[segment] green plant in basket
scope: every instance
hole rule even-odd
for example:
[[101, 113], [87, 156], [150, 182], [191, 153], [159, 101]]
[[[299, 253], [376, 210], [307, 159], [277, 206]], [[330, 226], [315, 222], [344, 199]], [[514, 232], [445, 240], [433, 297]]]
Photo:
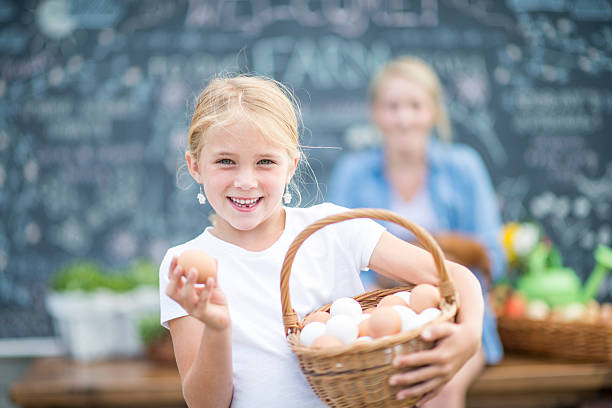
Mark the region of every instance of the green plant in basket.
[[498, 330], [505, 349], [539, 355], [594, 361], [612, 362], [611, 344], [612, 334], [612, 305], [604, 303], [600, 304], [595, 299], [599, 288], [612, 267], [612, 248], [600, 244], [594, 251], [596, 266], [583, 284], [573, 269], [564, 267], [560, 251], [546, 240], [540, 240], [534, 248], [522, 261], [524, 266], [512, 288], [506, 291], [500, 288], [497, 295], [509, 294], [503, 304], [498, 322]]
[[514, 273], [509, 282], [499, 284], [493, 292], [492, 298], [498, 314], [510, 317], [519, 317], [526, 315], [532, 319], [543, 320], [551, 313], [564, 321], [580, 319], [595, 301], [595, 297], [608, 272], [612, 267], [612, 249], [602, 245], [597, 247], [594, 254], [596, 265], [583, 286], [581, 280], [574, 270], [564, 266], [561, 253], [544, 234], [541, 227], [533, 223], [514, 223], [504, 225], [502, 240]]
[[517, 290], [523, 292], [531, 300], [536, 299], [546, 301], [551, 307], [576, 303], [585, 303], [594, 298], [607, 273], [612, 267], [612, 249], [601, 244], [595, 251], [596, 265], [583, 287], [580, 279], [572, 269], [563, 266], [560, 252], [551, 244], [540, 242], [530, 254], [528, 260], [528, 268], [518, 279], [516, 285]]

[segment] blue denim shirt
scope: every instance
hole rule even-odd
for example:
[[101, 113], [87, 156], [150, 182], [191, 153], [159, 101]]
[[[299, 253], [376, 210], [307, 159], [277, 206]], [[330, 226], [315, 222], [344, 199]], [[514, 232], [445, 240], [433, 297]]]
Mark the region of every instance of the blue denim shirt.
[[[427, 162], [428, 166], [427, 187], [441, 231], [461, 232], [476, 239], [486, 248], [491, 264], [491, 273], [494, 281], [499, 280], [505, 273], [506, 260], [500, 240], [501, 222], [497, 200], [486, 168], [482, 160], [475, 150], [465, 145], [441, 142], [431, 137], [427, 147]], [[385, 157], [381, 147], [367, 150], [348, 153], [342, 156], [335, 166], [330, 177], [327, 200], [339, 205], [351, 208], [390, 208], [391, 187], [385, 175]], [[495, 318], [487, 303], [483, 328], [483, 341], [488, 363], [494, 363], [500, 360], [503, 354], [501, 343], [497, 334]], [[485, 283], [477, 272], [477, 275], [484, 289]], [[363, 279], [369, 279], [366, 273]]]

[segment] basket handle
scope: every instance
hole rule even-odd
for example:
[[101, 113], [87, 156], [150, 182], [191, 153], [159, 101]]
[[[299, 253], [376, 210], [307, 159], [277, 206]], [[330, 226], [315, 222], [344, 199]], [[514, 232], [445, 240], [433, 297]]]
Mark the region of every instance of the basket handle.
[[287, 336], [291, 333], [297, 333], [300, 327], [297, 315], [291, 304], [289, 289], [289, 282], [292, 265], [298, 249], [310, 235], [328, 225], [356, 218], [369, 218], [392, 222], [404, 227], [413, 233], [426, 250], [432, 254], [440, 279], [438, 286], [443, 299], [451, 305], [454, 301], [455, 291], [454, 286], [446, 269], [443, 252], [430, 234], [419, 226], [388, 210], [362, 208], [331, 215], [315, 221], [298, 234], [288, 249], [281, 269], [280, 288], [284, 327]]

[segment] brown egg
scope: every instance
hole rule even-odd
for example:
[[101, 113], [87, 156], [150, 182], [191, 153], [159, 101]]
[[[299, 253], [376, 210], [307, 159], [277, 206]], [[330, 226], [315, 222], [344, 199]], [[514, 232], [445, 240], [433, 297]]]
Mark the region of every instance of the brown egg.
[[376, 307], [370, 307], [368, 308], [364, 310], [363, 309], [363, 314], [371, 314], [375, 309], [376, 311]]
[[327, 335], [323, 335], [316, 338], [311, 345], [311, 347], [321, 347], [319, 348], [335, 347], [342, 346], [343, 344], [340, 340], [335, 337]]
[[408, 306], [408, 304], [401, 297], [393, 295], [388, 295], [382, 298], [379, 302], [377, 306], [379, 307], [388, 306], [400, 305], [404, 306]]
[[178, 258], [178, 263], [183, 269], [185, 276], [191, 268], [195, 268], [198, 272], [197, 283], [205, 283], [209, 276], [210, 277], [217, 278], [217, 266], [215, 260], [203, 251], [196, 249], [187, 249], [180, 254]]
[[312, 322], [320, 322], [325, 324], [330, 318], [331, 317], [330, 313], [322, 311], [317, 311], [313, 313], [312, 313], [305, 318], [304, 322], [304, 326]]
[[367, 321], [371, 338], [377, 338], [389, 335], [393, 335], [398, 333], [401, 331], [402, 325], [401, 318], [398, 312], [389, 306], [384, 306], [378, 308], [371, 313], [371, 317]]
[[419, 313], [428, 308], [433, 307], [438, 307], [441, 299], [439, 291], [437, 287], [429, 284], [420, 284], [411, 289], [410, 302], [409, 307], [415, 311], [415, 312]]
[[369, 326], [368, 322], [370, 318], [361, 321], [358, 326], [358, 337], [369, 336], [370, 336]]

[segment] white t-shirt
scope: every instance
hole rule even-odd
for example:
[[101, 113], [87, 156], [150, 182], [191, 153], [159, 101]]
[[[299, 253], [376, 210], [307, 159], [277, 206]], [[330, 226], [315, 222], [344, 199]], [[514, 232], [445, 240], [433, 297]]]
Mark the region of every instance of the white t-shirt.
[[[285, 229], [280, 238], [270, 247], [260, 252], [251, 252], [217, 238], [210, 233], [209, 228], [192, 240], [168, 250], [160, 266], [160, 299], [161, 321], [166, 328], [169, 320], [188, 315], [183, 308], [165, 294], [168, 278], [169, 265], [173, 255], [178, 255], [185, 249], [198, 248], [218, 259], [218, 283], [227, 297], [232, 324], [232, 355], [234, 391], [232, 407], [322, 407], [326, 406], [314, 394], [300, 370], [296, 357], [290, 349], [284, 333], [280, 295], [280, 271], [287, 249], [299, 232], [316, 220], [348, 209], [326, 203], [307, 208], [286, 208]], [[294, 260], [290, 281], [291, 302], [300, 319], [313, 310], [344, 296], [354, 296], [364, 291], [358, 272], [368, 267], [370, 257], [385, 228], [370, 219], [355, 219], [327, 226], [312, 235], [300, 247]]]

